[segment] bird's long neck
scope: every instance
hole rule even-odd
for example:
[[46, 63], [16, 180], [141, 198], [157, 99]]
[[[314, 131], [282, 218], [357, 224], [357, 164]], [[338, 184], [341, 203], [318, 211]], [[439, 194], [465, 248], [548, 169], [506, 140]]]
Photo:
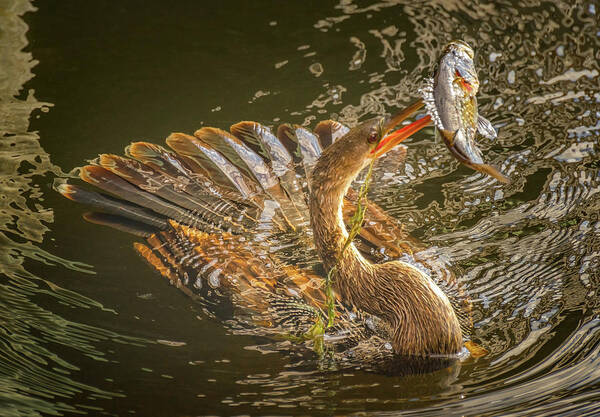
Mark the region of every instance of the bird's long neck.
[[352, 303], [353, 294], [349, 294], [346, 290], [350, 288], [357, 289], [372, 273], [373, 266], [361, 255], [352, 243], [344, 249], [348, 234], [343, 219], [342, 210], [344, 197], [353, 181], [369, 161], [365, 158], [352, 156], [340, 142], [336, 142], [323, 153], [313, 171], [310, 203], [311, 221], [316, 247], [327, 271], [336, 266], [336, 285], [342, 296]]
[[367, 261], [352, 244], [345, 248], [345, 243], [348, 237], [342, 214], [343, 199], [352, 182], [368, 161], [368, 152], [361, 154], [353, 146], [352, 138], [342, 138], [324, 151], [313, 171], [310, 203], [311, 221], [316, 247], [328, 272], [335, 266], [334, 286], [344, 301], [385, 320], [392, 331], [392, 345], [396, 353], [404, 355], [453, 354], [461, 350], [462, 336], [459, 322], [449, 300], [431, 279], [417, 269], [401, 262], [389, 262], [384, 264], [374, 265]]

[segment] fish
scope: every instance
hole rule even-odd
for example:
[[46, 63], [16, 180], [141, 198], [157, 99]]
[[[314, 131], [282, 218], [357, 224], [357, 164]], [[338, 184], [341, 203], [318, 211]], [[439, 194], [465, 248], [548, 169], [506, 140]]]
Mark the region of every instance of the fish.
[[427, 112], [431, 117], [436, 129], [436, 134], [440, 135], [453, 156], [462, 163], [477, 171], [485, 173], [495, 178], [502, 183], [510, 183], [510, 179], [492, 165], [485, 163], [482, 152], [478, 147], [476, 140], [478, 134], [488, 139], [492, 140], [497, 137], [497, 133], [491, 122], [479, 114], [476, 96], [480, 85], [474, 62], [474, 51], [466, 42], [459, 40], [451, 41], [444, 49], [437, 64], [433, 77], [426, 79], [424, 87], [420, 90]]

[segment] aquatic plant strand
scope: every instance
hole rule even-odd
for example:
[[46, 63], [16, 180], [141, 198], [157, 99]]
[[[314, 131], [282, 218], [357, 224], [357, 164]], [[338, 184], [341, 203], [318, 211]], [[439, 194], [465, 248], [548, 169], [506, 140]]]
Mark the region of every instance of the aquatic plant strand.
[[327, 324], [327, 328], [333, 327], [335, 316], [335, 296], [333, 292], [332, 283], [332, 277], [337, 270], [337, 265], [334, 265], [327, 274], [326, 281], [325, 291], [326, 295], [326, 303], [328, 320]]
[[341, 256], [359, 233], [362, 227], [368, 202], [366, 198], [371, 178], [373, 168], [375, 160], [373, 159], [370, 164], [365, 180], [360, 190], [357, 202], [357, 208], [351, 220], [351, 229], [340, 254]]
[[[360, 233], [367, 207], [368, 201], [366, 198], [371, 180], [372, 172], [375, 160], [373, 159], [370, 164], [368, 171], [363, 184], [361, 187], [357, 200], [357, 207], [350, 221], [350, 230], [339, 257], [341, 258], [356, 236]], [[332, 327], [334, 323], [335, 315], [335, 296], [332, 287], [333, 276], [337, 270], [337, 264], [330, 269], [326, 279], [326, 304], [328, 315], [328, 319], [327, 328]]]
[[[337, 263], [329, 271], [325, 280], [326, 308], [328, 321], [325, 326], [320, 314], [317, 318], [314, 324], [303, 336], [300, 340], [314, 340], [313, 350], [320, 356], [324, 355], [325, 349], [323, 339], [326, 329], [330, 328], [334, 325], [336, 312], [335, 308], [336, 298], [332, 287], [333, 277], [337, 270]], [[359, 192], [357, 200], [357, 207], [350, 221], [350, 231], [340, 253], [340, 258], [350, 245], [355, 237], [359, 234], [363, 223], [368, 201], [366, 198], [370, 183], [375, 160], [371, 160], [365, 180]]]

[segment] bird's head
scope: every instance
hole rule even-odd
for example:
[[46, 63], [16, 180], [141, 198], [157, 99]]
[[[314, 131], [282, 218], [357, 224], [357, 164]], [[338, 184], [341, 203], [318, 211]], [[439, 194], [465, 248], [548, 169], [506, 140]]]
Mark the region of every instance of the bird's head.
[[[413, 114], [423, 106], [423, 102], [420, 100], [392, 117], [378, 117], [367, 120], [355, 126], [342, 138], [341, 138], [329, 148], [325, 149], [327, 153], [334, 154], [341, 157], [347, 153], [342, 150], [348, 150], [348, 157], [355, 162], [363, 161], [367, 163], [382, 156], [406, 139], [431, 123], [431, 116], [425, 116], [415, 121], [396, 130], [398, 125]], [[338, 158], [338, 162], [343, 162]]]

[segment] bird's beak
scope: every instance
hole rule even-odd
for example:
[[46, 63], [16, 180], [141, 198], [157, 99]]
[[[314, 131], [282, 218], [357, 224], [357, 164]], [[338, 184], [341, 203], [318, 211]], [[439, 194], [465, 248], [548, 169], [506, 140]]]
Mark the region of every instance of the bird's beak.
[[431, 117], [428, 115], [421, 118], [391, 133], [392, 129], [416, 112], [424, 105], [423, 100], [419, 100], [414, 103], [390, 119], [383, 127], [383, 133], [384, 135], [377, 146], [371, 151], [371, 156], [374, 158], [378, 158], [412, 135], [431, 123]]

